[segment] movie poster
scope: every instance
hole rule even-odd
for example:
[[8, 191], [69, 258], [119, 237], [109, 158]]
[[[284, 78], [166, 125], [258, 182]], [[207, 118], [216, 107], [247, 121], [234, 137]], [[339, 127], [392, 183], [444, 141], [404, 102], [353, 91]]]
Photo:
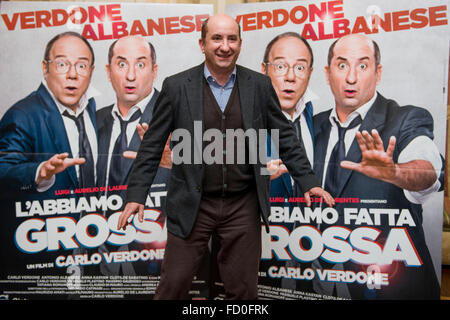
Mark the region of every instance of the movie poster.
[[[125, 230], [117, 230], [118, 218], [124, 206], [127, 176], [133, 163], [133, 159], [120, 162], [122, 177], [105, 179], [105, 168], [112, 168], [111, 157], [122, 158], [122, 154], [115, 154], [110, 141], [101, 133], [112, 123], [110, 111], [101, 119], [98, 112], [116, 103], [116, 93], [107, 74], [108, 50], [113, 41], [128, 35], [139, 35], [152, 44], [156, 55], [157, 72], [153, 69], [153, 89], [141, 109], [142, 119], [151, 117], [151, 108], [164, 78], [201, 62], [203, 58], [198, 43], [202, 23], [213, 11], [212, 5], [142, 4], [96, 2], [0, 2], [0, 58], [1, 66], [0, 82], [2, 101], [0, 109], [0, 205], [2, 212], [1, 242], [0, 295], [3, 299], [148, 299], [152, 297], [159, 280], [159, 274], [167, 236], [166, 221], [164, 210], [169, 169], [161, 166], [147, 197], [143, 222], [138, 222], [137, 215]], [[67, 37], [73, 42], [63, 42], [72, 50], [68, 53], [44, 55], [49, 40], [62, 32], [75, 32], [85, 37], [94, 51], [95, 61], [92, 67], [88, 46], [75, 37]], [[206, 264], [195, 279], [191, 293], [192, 298], [203, 299], [208, 296], [208, 268]], [[71, 106], [80, 90], [86, 93], [79, 96], [79, 108], [84, 102], [83, 131], [77, 122], [62, 112], [65, 106]], [[74, 162], [86, 147], [77, 138], [83, 134], [90, 143], [92, 159], [86, 156], [83, 163]], [[132, 128], [128, 142], [129, 151], [137, 151], [140, 141], [138, 133]], [[47, 167], [49, 160], [63, 153], [67, 154]], [[142, 68], [145, 62], [138, 61], [133, 68]], [[131, 84], [125, 89], [131, 92], [137, 89]], [[60, 98], [60, 88], [68, 99]], [[92, 170], [87, 172], [88, 162]], [[46, 173], [40, 170], [45, 166]]]
[[[307, 40], [313, 52], [314, 60], [307, 87], [313, 106], [314, 141], [309, 150], [313, 155], [313, 169], [324, 187], [326, 167], [338, 166], [326, 157], [331, 120], [327, 111], [334, 108], [336, 100], [326, 79], [325, 69], [330, 45], [338, 38], [351, 34], [363, 34], [377, 42], [381, 56], [381, 77], [376, 87], [377, 97], [360, 125], [361, 130], [377, 129], [387, 152], [390, 136], [395, 133], [397, 139], [390, 157], [395, 164], [418, 160], [427, 160], [428, 147], [432, 146], [435, 151], [430, 184], [415, 190], [411, 183], [404, 188], [348, 169], [344, 170], [338, 183], [335, 207], [329, 208], [314, 197], [312, 207], [305, 207], [303, 196], [286, 190], [292, 187], [290, 179], [278, 183], [278, 187], [287, 189], [271, 197], [270, 235], [263, 230], [263, 246], [259, 280], [259, 298], [264, 299], [439, 299], [441, 270], [441, 244], [443, 213], [443, 176], [446, 136], [446, 113], [449, 41], [448, 34], [448, 1], [439, 1], [337, 0], [333, 1], [300, 1], [235, 4], [227, 6], [226, 12], [236, 18], [241, 27], [243, 42], [238, 63], [260, 72], [264, 72], [263, 61], [281, 68], [286, 51], [263, 60], [266, 47], [274, 37], [288, 31], [297, 33]], [[347, 159], [357, 163], [361, 162], [361, 150], [355, 139], [347, 151]], [[353, 96], [362, 80], [353, 79], [345, 79], [347, 98]], [[347, 46], [345, 54], [336, 58], [343, 61], [336, 67], [346, 68], [356, 48]], [[289, 74], [303, 70], [294, 62], [286, 67]], [[413, 169], [409, 173], [418, 176], [429, 171]], [[362, 59], [359, 68], [366, 68], [365, 57], [357, 57]], [[399, 112], [406, 112], [408, 116], [399, 120]], [[295, 94], [292, 87], [286, 94]], [[272, 180], [271, 194], [275, 187]], [[429, 137], [420, 143], [423, 136]]]

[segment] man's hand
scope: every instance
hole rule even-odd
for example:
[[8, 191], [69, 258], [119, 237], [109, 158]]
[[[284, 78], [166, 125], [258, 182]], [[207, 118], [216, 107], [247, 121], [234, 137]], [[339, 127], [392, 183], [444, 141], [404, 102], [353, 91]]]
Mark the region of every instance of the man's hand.
[[396, 141], [395, 137], [390, 137], [389, 143], [385, 152], [384, 146], [378, 132], [374, 129], [370, 134], [366, 131], [356, 133], [356, 137], [362, 154], [362, 159], [360, 163], [356, 163], [349, 161], [342, 161], [340, 165], [344, 168], [357, 171], [371, 178], [377, 179], [394, 185], [400, 188], [411, 191], [419, 191], [427, 189], [433, 185], [437, 178], [437, 175], [430, 161], [418, 159], [403, 163], [394, 163], [393, 157]]
[[383, 143], [376, 129], [373, 129], [370, 135], [368, 131], [356, 132], [355, 135], [362, 154], [362, 159], [360, 163], [357, 163], [349, 161], [342, 161], [340, 165], [343, 168], [357, 171], [369, 177], [392, 183], [396, 177], [398, 168], [393, 159], [393, 155], [397, 138], [391, 136], [389, 142], [388, 146], [385, 152]]
[[[170, 169], [172, 168], [172, 152], [169, 145], [171, 136], [170, 134], [169, 136], [165, 146], [161, 159], [159, 166], [162, 167]], [[148, 124], [144, 123], [140, 124], [136, 124], [136, 128], [139, 135], [141, 142], [145, 133], [148, 129]], [[135, 160], [137, 155], [137, 152], [133, 151], [126, 151], [123, 153], [123, 157], [130, 159]]]
[[[143, 124], [138, 123], [136, 126], [136, 129], [138, 133], [140, 140], [142, 141], [144, 135], [148, 128], [149, 127], [147, 123], [141, 123]], [[122, 154], [124, 158], [135, 160], [137, 155], [137, 152], [133, 151], [126, 151]]]
[[139, 222], [143, 222], [144, 205], [136, 202], [128, 202], [126, 205], [119, 218], [118, 223], [117, 229], [119, 230], [121, 229], [125, 230], [126, 226], [131, 223], [132, 219], [128, 219], [133, 215], [133, 217], [137, 210], [138, 212], [138, 216]]
[[311, 205], [311, 200], [310, 196], [312, 195], [316, 196], [321, 197], [326, 204], [330, 207], [334, 206], [335, 202], [333, 197], [326, 191], [319, 187], [313, 187], [308, 191], [304, 194], [305, 200], [308, 207]]
[[170, 144], [171, 134], [170, 134], [166, 142], [166, 143], [161, 159], [159, 166], [162, 167], [170, 169], [172, 168], [172, 152], [170, 148]]
[[139, 124], [139, 122], [136, 126], [137, 131], [141, 141], [142, 141], [143, 137], [145, 133], [148, 129], [149, 125], [146, 123]]
[[283, 174], [288, 172], [288, 170], [284, 164], [283, 164], [281, 159], [273, 159], [275, 160], [270, 160], [267, 164], [267, 169], [271, 175], [270, 176], [270, 180], [272, 180], [276, 179], [282, 175]]
[[68, 158], [69, 154], [67, 153], [62, 153], [60, 154], [56, 154], [53, 156], [42, 165], [39, 171], [38, 178], [37, 176], [36, 183], [39, 184], [43, 180], [49, 180], [53, 176], [63, 171], [67, 168], [74, 165], [80, 165], [85, 163], [85, 158]]

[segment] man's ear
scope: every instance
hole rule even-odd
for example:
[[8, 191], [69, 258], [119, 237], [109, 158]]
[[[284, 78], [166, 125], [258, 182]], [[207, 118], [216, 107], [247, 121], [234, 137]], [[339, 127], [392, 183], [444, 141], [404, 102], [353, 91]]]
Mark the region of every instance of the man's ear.
[[383, 69], [381, 64], [377, 64], [379, 65], [376, 67], [377, 79], [377, 83], [376, 81], [377, 85], [378, 85], [381, 80], [382, 70]]
[[329, 85], [329, 66], [325, 66], [324, 69], [325, 76], [327, 84]]
[[48, 62], [44, 60], [42, 60], [42, 72], [45, 79], [47, 74], [48, 72]]
[[157, 76], [158, 72], [158, 64], [154, 64], [152, 68], [153, 68], [153, 71], [154, 75], [153, 80], [155, 80]]
[[105, 70], [107, 75], [108, 81], [111, 82], [110, 71], [111, 73], [110, 68], [110, 64], [106, 64], [105, 66]]
[[201, 49], [202, 53], [205, 53], [204, 48], [204, 42], [202, 38], [200, 38], [199, 41], [199, 45]]
[[268, 75], [267, 74], [267, 67], [266, 63], [262, 62], [261, 65], [261, 73]]

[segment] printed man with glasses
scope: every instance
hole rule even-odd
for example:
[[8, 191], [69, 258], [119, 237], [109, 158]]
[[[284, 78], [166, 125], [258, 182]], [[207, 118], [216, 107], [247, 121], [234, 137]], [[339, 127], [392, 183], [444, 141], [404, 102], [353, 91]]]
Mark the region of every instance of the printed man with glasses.
[[[295, 129], [296, 134], [300, 142], [301, 147], [305, 150], [308, 159], [312, 167], [313, 161], [313, 129], [312, 124], [313, 108], [312, 101], [318, 98], [308, 85], [313, 68], [313, 52], [308, 42], [296, 32], [286, 32], [276, 36], [267, 44], [261, 66], [261, 72], [269, 76], [278, 98], [284, 115]], [[271, 176], [270, 197], [287, 199], [293, 197], [303, 197], [281, 160], [277, 159], [270, 162], [280, 169]], [[266, 284], [305, 291], [309, 290], [310, 281], [296, 281], [287, 277], [282, 279], [268, 278]], [[262, 270], [275, 265], [281, 268], [298, 267], [298, 263], [293, 260], [283, 260], [279, 257], [261, 262]], [[292, 202], [278, 203], [273, 204], [277, 206], [293, 207], [304, 204]], [[283, 227], [287, 228], [292, 232], [296, 226], [292, 223], [284, 223]], [[271, 158], [277, 158], [277, 154], [272, 154]]]
[[[95, 164], [96, 166], [97, 144], [95, 113], [96, 106], [93, 97], [93, 91], [89, 86], [94, 68], [94, 52], [85, 38], [74, 32], [64, 32], [56, 36], [47, 43], [42, 63], [43, 79], [38, 89], [12, 106], [5, 114], [0, 122], [0, 175], [1, 195], [0, 202], [6, 213], [14, 212], [14, 201], [43, 200], [56, 198], [56, 191], [68, 190], [70, 198], [75, 196], [77, 188], [95, 188], [96, 179]], [[19, 259], [9, 259], [7, 250], [1, 249], [2, 261], [24, 268], [27, 264]], [[15, 241], [13, 234], [16, 228], [11, 228], [7, 233], [8, 243]], [[6, 214], [7, 219], [14, 218], [14, 224], [21, 223], [22, 219]], [[61, 250], [49, 250], [51, 254], [61, 254]], [[24, 252], [24, 259], [34, 256]]]
[[310, 77], [313, 70], [313, 52], [308, 42], [297, 33], [293, 32], [287, 32], [274, 37], [268, 44], [265, 51], [263, 61], [261, 65], [261, 72], [270, 77], [273, 86], [277, 94], [283, 113], [295, 128], [298, 137], [307, 154], [308, 160], [313, 164], [313, 148], [312, 120], [313, 110], [312, 101], [318, 98], [316, 94], [308, 87]]

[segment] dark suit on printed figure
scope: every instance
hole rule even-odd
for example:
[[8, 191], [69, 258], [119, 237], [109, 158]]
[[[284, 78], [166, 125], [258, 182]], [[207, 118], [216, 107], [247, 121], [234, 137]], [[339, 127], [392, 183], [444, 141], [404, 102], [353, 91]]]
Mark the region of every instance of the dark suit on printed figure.
[[[339, 214], [339, 218], [335, 225], [343, 226], [352, 229], [367, 225], [344, 224], [343, 217], [343, 208], [383, 208], [408, 209], [416, 226], [402, 225], [407, 231], [421, 261], [422, 265], [418, 267], [407, 267], [403, 261], [394, 261], [386, 270], [382, 266], [380, 271], [389, 273], [389, 286], [381, 286], [381, 289], [368, 289], [367, 285], [353, 284], [347, 284], [351, 299], [432, 299], [439, 298], [440, 290], [433, 264], [425, 239], [422, 223], [424, 218], [422, 214], [422, 206], [411, 202], [405, 197], [404, 190], [386, 182], [371, 178], [352, 170], [343, 170], [337, 193], [334, 197], [387, 200], [387, 203], [373, 203], [369, 204], [355, 203], [336, 203], [335, 208]], [[359, 131], [376, 129], [379, 133], [385, 147], [387, 146], [391, 135], [396, 137], [396, 144], [393, 159], [397, 164], [399, 155], [406, 146], [417, 136], [426, 136], [433, 140], [433, 120], [429, 112], [422, 108], [411, 106], [400, 107], [395, 101], [386, 99], [380, 93], [362, 121]], [[321, 181], [324, 174], [324, 164], [331, 127], [329, 118], [331, 109], [314, 116], [315, 140], [314, 170]], [[360, 163], [361, 159], [361, 152], [355, 138], [344, 160]], [[382, 231], [376, 241], [384, 247], [384, 242], [393, 226], [382, 223], [373, 227]], [[356, 272], [366, 269], [367, 265], [362, 265], [349, 261], [344, 264], [344, 270], [352, 270]]]
[[[112, 115], [113, 104], [97, 111], [98, 139], [99, 154], [97, 166], [98, 178], [98, 186], [103, 187], [110, 187], [107, 183], [107, 171], [110, 152], [110, 145], [116, 142], [111, 140], [113, 125], [115, 120]], [[151, 262], [146, 262], [139, 261], [131, 263], [131, 262], [100, 264], [100, 273], [107, 275], [117, 275], [122, 274], [126, 275], [159, 274], [159, 266]], [[145, 108], [138, 122], [147, 124], [151, 121], [154, 105], [160, 92], [154, 89], [154, 93]], [[101, 251], [117, 251], [142, 250], [145, 245], [139, 245], [135, 240], [127, 245], [119, 246], [108, 244], [98, 249]], [[115, 172], [120, 175], [120, 185], [126, 185], [134, 160], [130, 159], [123, 159], [124, 166], [120, 172]], [[168, 177], [170, 170], [165, 168], [160, 167], [153, 183], [161, 185], [167, 183]], [[141, 141], [136, 129], [127, 147], [128, 151], [138, 151]], [[115, 191], [108, 190], [107, 192], [101, 192], [101, 195], [119, 194], [125, 202], [125, 190]], [[161, 211], [164, 206], [165, 197], [161, 197], [161, 206], [153, 209]], [[161, 214], [157, 221], [164, 225], [165, 215]], [[154, 192], [167, 190], [161, 186], [150, 190]], [[104, 212], [107, 218], [114, 212]], [[122, 211], [123, 207], [116, 211]]]
[[[300, 114], [292, 117], [285, 113], [284, 114], [288, 119], [294, 128], [299, 139], [302, 147], [307, 153], [309, 161], [312, 167], [313, 161], [313, 149], [312, 145], [314, 137], [312, 118], [313, 114], [313, 105], [311, 100], [316, 99], [316, 95], [308, 88], [307, 91], [297, 104], [301, 107], [301, 100], [306, 99]], [[271, 206], [277, 206], [289, 207], [291, 211], [295, 207], [300, 207], [303, 212], [304, 203], [296, 202], [288, 202], [289, 198], [303, 197], [303, 193], [296, 186], [289, 173], [285, 173], [270, 182], [270, 198], [284, 198], [286, 202], [282, 203], [274, 202]], [[283, 288], [288, 288], [300, 291], [311, 291], [311, 285], [310, 281], [285, 278], [278, 279], [276, 278], [268, 278], [264, 281], [274, 286], [280, 286]], [[285, 261], [279, 260], [276, 256], [273, 259], [261, 261], [262, 269], [267, 269], [263, 266], [269, 266], [273, 265], [294, 268], [300, 268], [303, 270], [311, 265], [295, 260], [295, 256], [290, 260]], [[281, 223], [282, 226], [288, 229], [290, 233], [300, 224], [296, 223]], [[303, 137], [310, 140], [308, 145], [310, 150], [306, 149]], [[273, 154], [270, 158], [274, 158]]]
[[[35, 181], [38, 166], [56, 154], [68, 152], [69, 158], [73, 157], [62, 117], [52, 97], [45, 86], [41, 84], [38, 89], [12, 106], [5, 114], [0, 123], [0, 181], [2, 209], [9, 215], [5, 223], [10, 224], [11, 228], [3, 228], [12, 232], [16, 230], [14, 226], [24, 220], [16, 217], [13, 201], [20, 201], [25, 211], [25, 202], [29, 200], [41, 200], [76, 196], [72, 195], [55, 196], [55, 190], [74, 190], [79, 187], [79, 184], [75, 167], [71, 166], [62, 172], [55, 175], [55, 180], [52, 186], [44, 192], [38, 192]], [[6, 264], [14, 264], [13, 269], [6, 268], [3, 270], [18, 270], [25, 268], [27, 259], [31, 258], [36, 264], [36, 257], [32, 254], [19, 252], [17, 248], [9, 256], [8, 251], [2, 250], [2, 261]], [[95, 113], [95, 100], [91, 97], [86, 108], [95, 131], [96, 130]], [[53, 262], [57, 255], [66, 254], [61, 250], [46, 253], [55, 257], [47, 260]], [[13, 246], [14, 234], [7, 234], [8, 245]], [[50, 268], [51, 272], [55, 273], [58, 268]], [[38, 269], [37, 272], [44, 273], [46, 269]], [[60, 268], [63, 273], [66, 268]], [[74, 214], [74, 218], [80, 218]], [[31, 269], [26, 272], [33, 272]]]
[[[245, 192], [230, 192], [225, 184], [219, 186], [224, 193], [224, 197], [203, 191], [209, 187], [213, 176], [206, 176], [205, 172], [211, 169], [206, 164], [186, 163], [173, 165], [169, 180], [166, 204], [168, 235], [168, 244], [165, 253], [170, 258], [164, 259], [161, 283], [164, 279], [176, 289], [183, 292], [182, 297], [174, 294], [173, 298], [185, 298], [184, 289], [190, 285], [190, 280], [179, 279], [180, 273], [195, 274], [195, 268], [205, 249], [210, 236], [200, 240], [202, 250], [194, 255], [173, 255], [168, 252], [178, 248], [168, 246], [172, 237], [175, 245], [180, 238], [188, 241], [202, 233], [200, 229], [209, 222], [208, 218], [198, 212], [220, 209], [221, 204], [226, 203], [231, 206], [227, 213], [234, 212], [241, 216], [243, 211], [248, 212], [245, 217], [236, 218], [233, 225], [236, 229], [227, 231], [219, 226], [217, 232], [223, 237], [218, 258], [221, 271], [221, 277], [225, 285], [232, 283], [225, 291], [232, 292], [231, 297], [255, 299], [257, 295], [256, 285], [259, 260], [261, 250], [260, 241], [260, 217], [268, 227], [267, 219], [270, 212], [269, 195], [269, 176], [260, 174], [262, 166], [258, 160], [256, 164], [250, 164], [246, 173], [250, 175], [250, 181]], [[204, 64], [195, 67], [165, 79], [154, 112], [150, 126], [141, 144], [130, 178], [127, 195], [127, 202], [143, 203], [148, 190], [148, 186], [153, 180], [165, 143], [170, 133], [176, 129], [186, 129], [191, 138], [199, 135], [200, 143], [191, 143], [191, 155], [199, 154], [203, 152], [202, 134], [209, 117], [214, 117], [220, 110], [217, 103], [210, 113], [203, 112], [208, 98], [212, 96], [204, 76]], [[281, 112], [277, 97], [268, 77], [237, 65], [236, 82], [229, 100], [236, 99], [240, 107], [240, 116], [236, 120], [241, 123], [243, 130], [252, 129], [269, 129], [276, 128], [280, 130], [280, 155], [284, 162], [304, 191], [319, 185], [300, 146], [293, 130]], [[242, 246], [238, 256], [231, 255], [225, 250], [235, 246], [238, 239]], [[229, 236], [235, 231], [241, 233], [246, 226], [241, 238], [230, 239]], [[158, 287], [159, 293], [165, 298], [167, 288]], [[251, 232], [253, 241], [244, 240]], [[243, 205], [245, 210], [236, 209], [236, 205]], [[172, 270], [164, 271], [166, 262]], [[237, 202], [229, 201], [237, 197], [242, 200]], [[245, 220], [244, 224], [239, 223], [239, 219]], [[252, 262], [247, 264], [248, 255]], [[194, 124], [201, 124], [200, 130]], [[174, 143], [173, 151], [178, 146]], [[225, 108], [224, 115], [228, 114]]]

